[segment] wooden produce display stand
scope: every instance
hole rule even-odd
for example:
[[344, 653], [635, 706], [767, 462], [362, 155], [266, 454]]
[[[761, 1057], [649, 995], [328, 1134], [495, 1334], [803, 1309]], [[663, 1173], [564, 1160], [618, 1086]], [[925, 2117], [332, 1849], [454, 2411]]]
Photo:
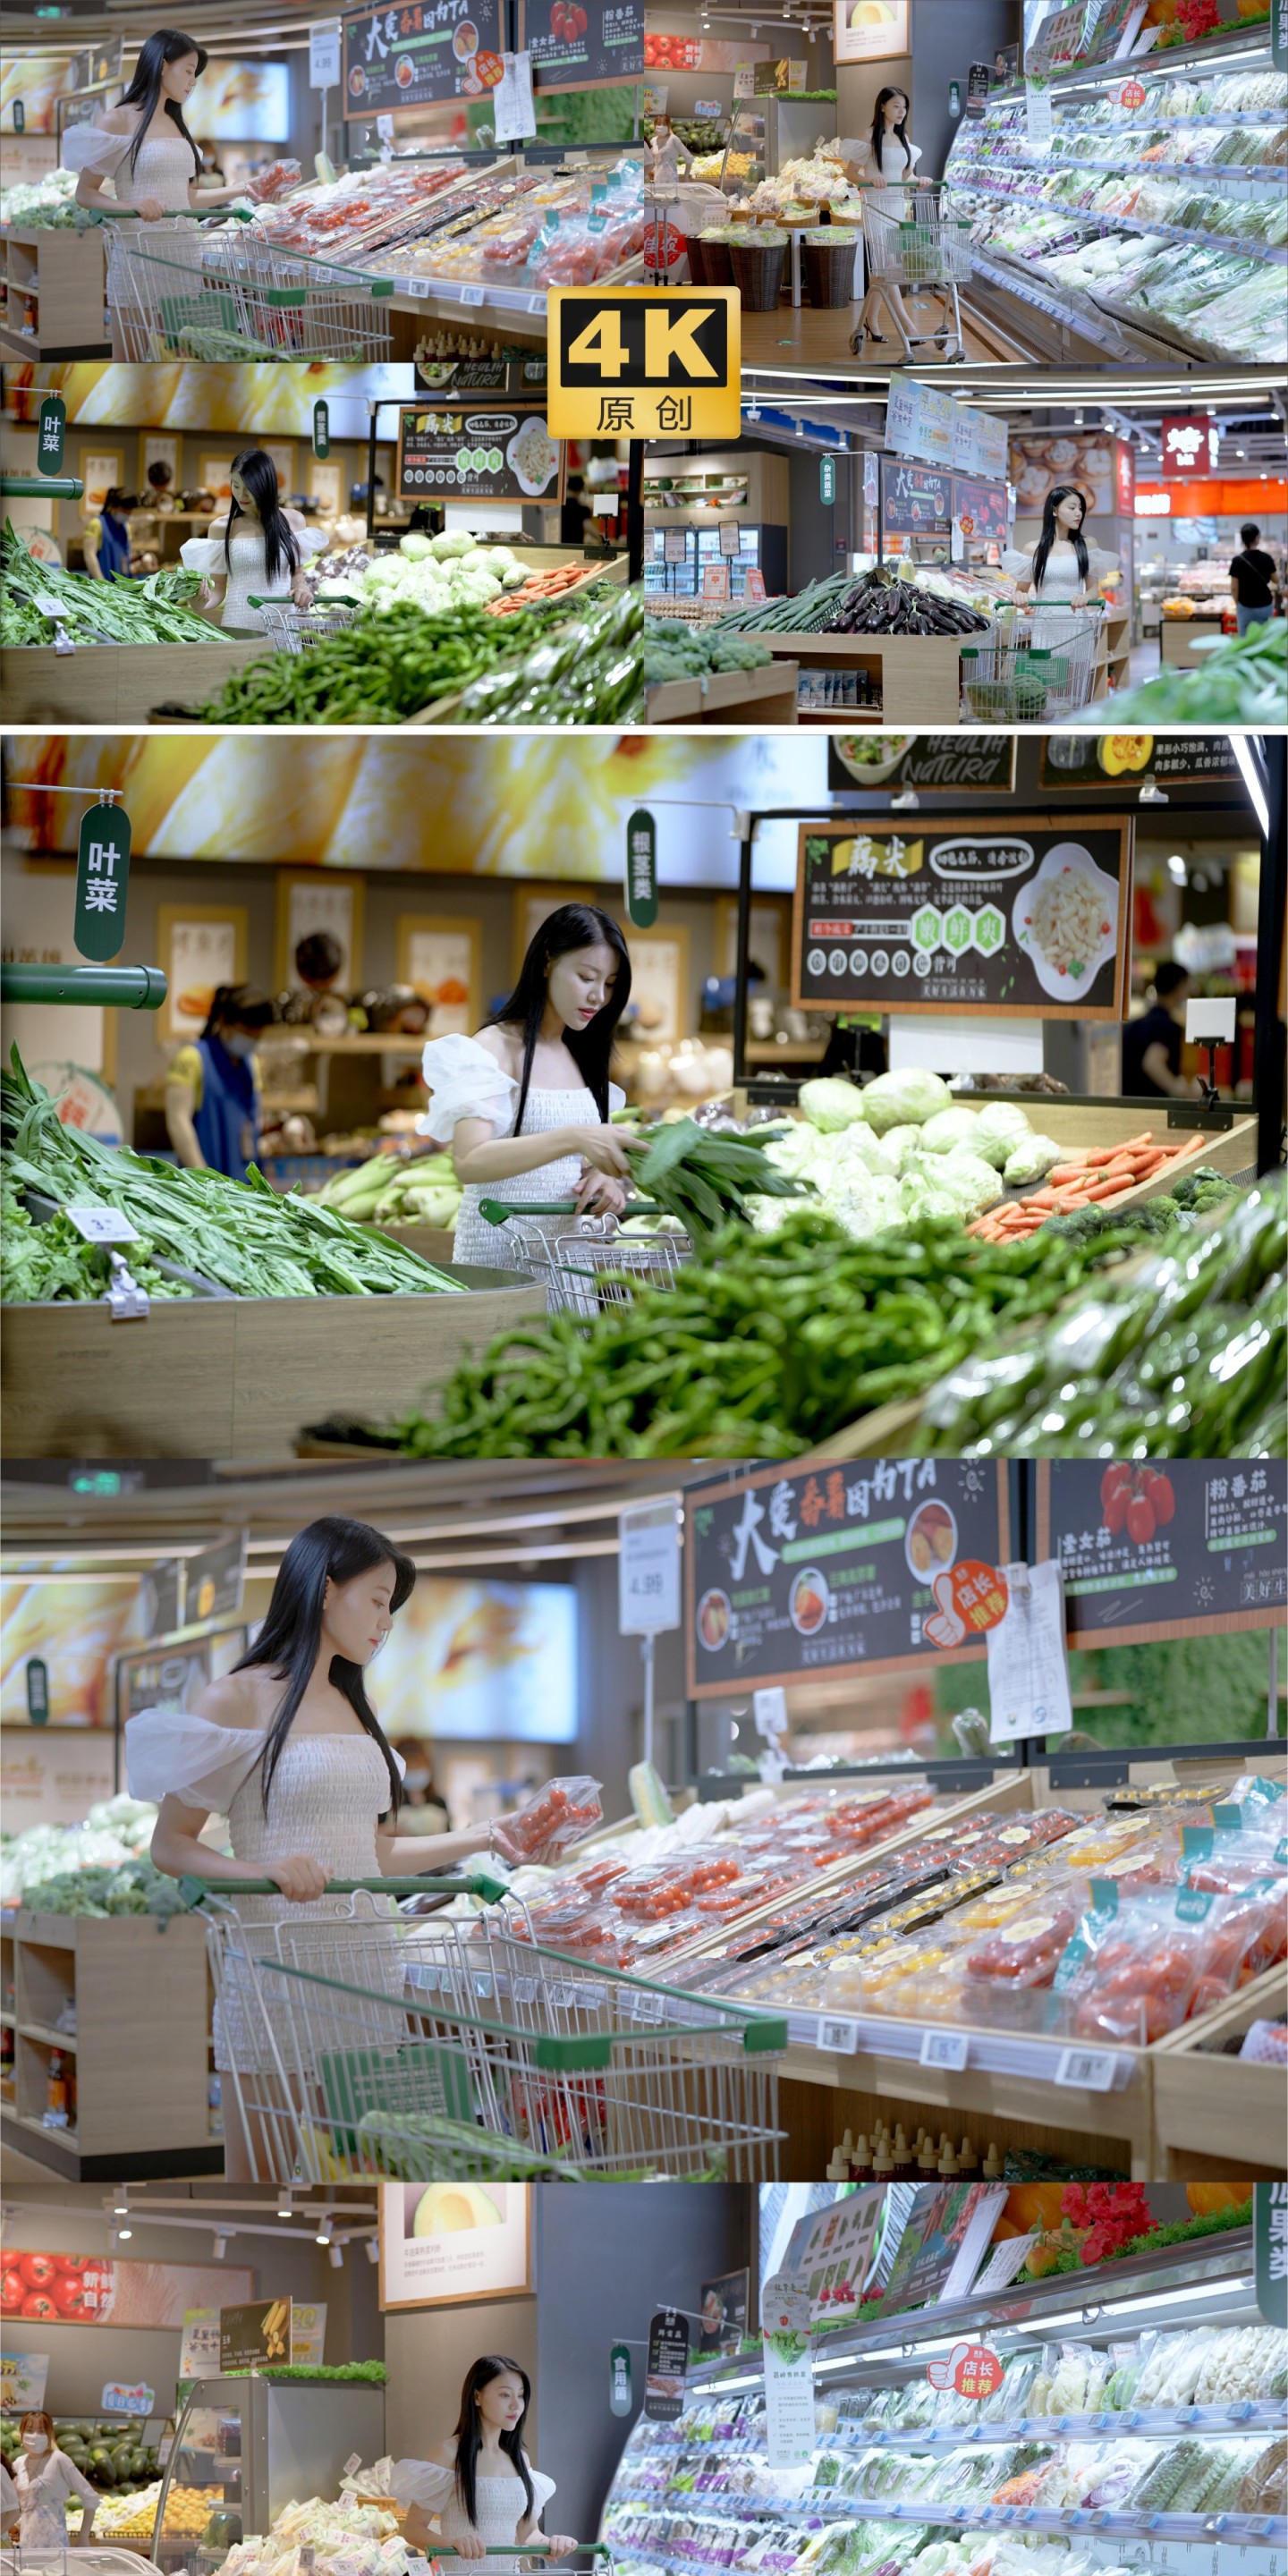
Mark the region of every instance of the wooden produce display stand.
[[956, 727], [961, 715], [960, 639], [956, 637], [880, 636], [784, 633], [753, 631], [748, 638], [764, 645], [776, 656], [811, 669], [820, 668], [864, 674], [881, 697], [878, 706], [827, 710], [824, 720], [831, 727], [843, 719], [846, 725], [922, 724], [938, 727]]
[[[0, 356], [44, 360], [82, 360], [111, 356], [105, 318], [105, 234], [96, 226], [82, 232], [72, 227], [8, 227], [2, 237], [7, 295], [0, 330]], [[34, 308], [35, 332], [21, 327], [28, 303]]]
[[1196, 668], [1206, 663], [1213, 642], [1224, 637], [1224, 625], [1222, 616], [1196, 614], [1187, 618], [1160, 616], [1159, 627], [1160, 661], [1163, 668]]
[[545, 1291], [526, 1277], [489, 1269], [460, 1269], [468, 1294], [248, 1299], [228, 1296], [154, 1302], [146, 1320], [114, 1323], [106, 1303], [10, 1306], [6, 1319], [2, 1368], [8, 1454], [15, 1456], [198, 1456], [279, 1462], [292, 1456], [301, 1427], [338, 1411], [377, 1423], [403, 1412], [503, 1329], [545, 1315]]
[[265, 637], [226, 639], [212, 626], [210, 644], [76, 645], [74, 652], [60, 654], [51, 646], [31, 646], [0, 652], [0, 682], [8, 719], [17, 724], [38, 722], [147, 725], [154, 707], [181, 694], [197, 703], [215, 693], [226, 680], [267, 649]]
[[1255, 2020], [1282, 2020], [1288, 2012], [1288, 1965], [1281, 1962], [1201, 2020], [1167, 2036], [1151, 2051], [1154, 2099], [1155, 2156], [1152, 2171], [1156, 2179], [1193, 2180], [1254, 2167], [1258, 2178], [1277, 2178], [1283, 2175], [1285, 2070], [1283, 2064], [1257, 2062], [1222, 2053], [1226, 2042], [1239, 2040]]
[[[70, 2182], [222, 2173], [224, 2144], [210, 2135], [208, 2100], [208, 1971], [205, 1926], [199, 1916], [78, 1918], [16, 1908], [0, 1914], [0, 1970], [13, 2002], [0, 2018], [14, 2033], [15, 2070], [12, 2096], [0, 2100], [0, 2143]], [[66, 2129], [44, 2126], [50, 2058], [57, 2048], [75, 2069], [75, 2125]], [[71, 2003], [76, 2023], [70, 2035], [56, 2026]]]
[[798, 721], [798, 660], [775, 659], [771, 664], [745, 671], [716, 672], [658, 683], [646, 691], [647, 722], [651, 725], [727, 724], [749, 715], [757, 725], [794, 726]]

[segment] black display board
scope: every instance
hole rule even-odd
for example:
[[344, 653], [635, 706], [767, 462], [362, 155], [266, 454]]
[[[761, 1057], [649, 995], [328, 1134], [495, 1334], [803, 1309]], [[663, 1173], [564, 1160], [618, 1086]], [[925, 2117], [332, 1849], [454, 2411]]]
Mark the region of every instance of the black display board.
[[[1009, 1560], [1011, 1539], [1006, 1467], [986, 1460], [881, 1460], [792, 1472], [774, 1467], [693, 1487], [686, 1496], [685, 1618], [688, 1695], [700, 1700], [816, 1676], [922, 1667], [940, 1651], [923, 1634], [924, 1618], [936, 1608], [933, 1578], [967, 1559], [991, 1567]], [[985, 1654], [983, 1642], [954, 1650], [954, 1661]]]
[[546, 93], [587, 89], [641, 79], [644, 71], [644, 0], [562, 0], [521, 0], [521, 44], [531, 52], [534, 91]]
[[368, 117], [457, 98], [479, 98], [500, 78], [501, 22], [500, 0], [412, 0], [410, 5], [369, 9], [343, 19], [344, 114]]
[[989, 1016], [1121, 1020], [1124, 1016], [1130, 918], [1132, 817], [1103, 814], [1045, 818], [1021, 814], [990, 828], [971, 815], [926, 825], [919, 817], [859, 817], [800, 826], [793, 926], [793, 1001], [800, 1007], [832, 1014], [859, 1004], [904, 1013], [979, 1011]]
[[1227, 736], [1094, 733], [1088, 730], [1070, 734], [1050, 733], [1041, 738], [1039, 786], [1079, 794], [1085, 789], [1135, 790], [1147, 780], [1175, 784], [1229, 785], [1246, 794], [1231, 739]]
[[689, 2354], [689, 2324], [685, 2315], [672, 2309], [654, 2313], [649, 2332], [644, 2413], [650, 2420], [674, 2421], [683, 2413]]
[[[395, 496], [402, 503], [468, 499], [561, 500], [563, 496], [564, 449], [530, 433], [530, 454], [523, 455], [522, 434], [530, 421], [545, 433], [544, 401], [479, 407], [473, 402], [446, 397], [434, 403], [401, 406], [399, 413]], [[551, 460], [543, 480], [541, 469], [546, 453]]]
[[963, 534], [972, 540], [987, 539], [1004, 543], [1008, 533], [1008, 511], [1006, 486], [955, 473], [952, 478], [952, 501], [954, 517], [963, 523]]
[[[853, 735], [828, 733], [828, 787], [844, 792], [877, 787], [889, 793], [908, 786], [934, 793], [964, 792], [997, 795], [1014, 793], [1017, 736], [998, 732], [982, 735], [962, 733], [903, 736], [872, 733]], [[907, 746], [894, 758], [894, 746], [902, 741]]]
[[887, 458], [885, 462], [882, 481], [882, 519], [884, 532], [914, 535], [948, 534], [952, 525], [952, 475], [946, 470]]
[[1152, 1464], [1072, 1460], [1037, 1463], [1037, 1557], [1056, 1557], [1064, 1576], [1068, 1636], [1071, 1644], [1130, 1643], [1277, 1625], [1288, 1611], [1288, 1462], [1177, 1460]]

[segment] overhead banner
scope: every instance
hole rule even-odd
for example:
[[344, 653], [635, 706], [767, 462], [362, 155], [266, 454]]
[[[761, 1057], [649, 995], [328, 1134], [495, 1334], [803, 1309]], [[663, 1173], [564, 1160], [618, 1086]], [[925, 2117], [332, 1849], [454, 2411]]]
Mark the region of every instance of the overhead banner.
[[1120, 1021], [1125, 1015], [1130, 918], [1132, 816], [1064, 816], [1054, 827], [1046, 817], [1021, 815], [992, 832], [967, 815], [949, 824], [868, 820], [857, 833], [848, 822], [800, 827], [793, 935], [793, 1000], [798, 1007], [832, 1014], [859, 1003], [904, 1013], [979, 1012], [990, 1016]]
[[[427, 2184], [380, 2183], [380, 2303], [382, 2310], [434, 2306], [523, 2294], [531, 2288], [530, 2186], [489, 2181], [486, 2185], [446, 2181]], [[438, 2070], [450, 2116], [472, 2120], [476, 2115], [468, 2072], [452, 2054], [444, 2052]]]
[[0, 2312], [7, 2320], [39, 2324], [68, 2323], [122, 2327], [182, 2327], [188, 2310], [229, 2290], [248, 2296], [254, 2282], [251, 2270], [225, 2264], [201, 2266], [118, 2260], [115, 2256], [80, 2256], [31, 2249], [6, 2253], [0, 2280]]
[[1037, 1554], [1058, 1560], [1063, 1577], [1069, 1645], [1127, 1643], [1280, 1626], [1288, 1608], [1288, 1461], [1167, 1460], [1158, 1464], [1059, 1459], [1037, 1463]]
[[[810, 1674], [897, 1670], [922, 1663], [938, 1649], [928, 1625], [940, 1615], [936, 1585], [969, 1559], [994, 1567], [1011, 1554], [1006, 1468], [993, 1460], [885, 1460], [795, 1473], [774, 1468], [689, 1489], [686, 1508], [688, 1543], [685, 1550], [687, 1690], [696, 1699], [791, 1682]], [[962, 1658], [981, 1653], [987, 1619], [962, 1625]]]
[[571, 0], [520, 0], [520, 49], [530, 51], [534, 91], [548, 94], [604, 87], [641, 79], [646, 66], [644, 0]]
[[1229, 735], [1162, 735], [1082, 732], [1042, 735], [1038, 786], [1064, 792], [1140, 786], [1149, 778], [1159, 784], [1230, 785], [1242, 801], [1247, 794]]

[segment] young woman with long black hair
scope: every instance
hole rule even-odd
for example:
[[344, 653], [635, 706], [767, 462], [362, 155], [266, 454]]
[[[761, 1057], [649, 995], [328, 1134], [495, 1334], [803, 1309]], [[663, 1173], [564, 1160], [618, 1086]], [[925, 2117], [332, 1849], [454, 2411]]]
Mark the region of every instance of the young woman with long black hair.
[[[455, 1237], [456, 1260], [519, 1267], [522, 1248], [478, 1212], [485, 1195], [515, 1205], [566, 1200], [591, 1213], [618, 1213], [624, 1204], [630, 1142], [609, 1121], [626, 1096], [609, 1078], [613, 1037], [631, 990], [630, 960], [623, 934], [609, 915], [593, 905], [574, 903], [559, 907], [541, 925], [529, 946], [514, 990], [474, 1039], [456, 1035], [429, 1041], [422, 1067], [432, 1097], [421, 1130], [450, 1148], [463, 1193]], [[532, 1220], [556, 1231], [567, 1219]]]
[[226, 518], [213, 520], [208, 536], [185, 541], [179, 552], [184, 566], [203, 573], [206, 587], [201, 597], [209, 599], [225, 634], [255, 634], [264, 632], [263, 612], [249, 604], [252, 598], [292, 598], [298, 606], [308, 606], [310, 593], [301, 569], [304, 553], [319, 551], [324, 541], [306, 528], [302, 515], [283, 509], [275, 466], [265, 451], [250, 447], [235, 457], [230, 472], [230, 505]]
[[1088, 612], [1093, 596], [1098, 601], [1104, 579], [1121, 571], [1117, 558], [1089, 544], [1086, 533], [1087, 498], [1077, 487], [1057, 483], [1045, 496], [1039, 539], [1031, 554], [1011, 549], [1003, 556], [1003, 569], [1014, 576], [1019, 604], [1031, 611], [1035, 646], [1057, 646], [1084, 667], [1092, 659], [1096, 640], [1095, 620]]
[[[130, 209], [146, 224], [188, 213], [199, 204], [203, 212], [248, 193], [232, 187], [196, 190], [203, 156], [185, 122], [184, 107], [209, 58], [205, 48], [181, 31], [162, 27], [147, 37], [140, 49], [131, 81], [120, 104], [106, 112], [97, 123], [72, 127], [63, 142], [65, 165], [78, 171], [76, 203], [100, 215], [111, 215], [116, 208]], [[108, 292], [114, 357], [130, 357], [129, 289], [114, 239], [108, 272]], [[114, 197], [104, 196], [104, 182], [113, 181]]]
[[[243, 1924], [278, 1922], [297, 1911], [335, 1911], [325, 1895], [330, 1881], [439, 1872], [490, 1848], [489, 1826], [423, 1837], [396, 1835], [402, 1773], [368, 1698], [364, 1675], [415, 1585], [413, 1562], [388, 1537], [364, 1522], [328, 1515], [306, 1526], [287, 1546], [260, 1632], [232, 1672], [204, 1689], [191, 1712], [147, 1710], [126, 1722], [126, 1755], [131, 1794], [160, 1802], [150, 1853], [160, 1871], [215, 1881], [267, 1877], [280, 1892], [276, 1897], [238, 1897], [237, 1910]], [[263, 2043], [235, 1994], [216, 2007], [215, 2064], [245, 2072], [263, 2068]], [[228, 2119], [225, 2170], [251, 2180], [268, 2153]], [[231, 1854], [214, 1849], [200, 1837], [212, 1813], [226, 1818]], [[352, 1901], [362, 1911], [392, 1912], [392, 1899], [363, 1894]], [[397, 1989], [401, 1973], [396, 1950], [382, 1949], [383, 1971]]]
[[885, 336], [876, 326], [883, 301], [891, 309], [906, 339], [917, 345], [917, 335], [903, 303], [898, 285], [881, 279], [879, 246], [911, 210], [904, 193], [914, 179], [921, 148], [910, 141], [907, 130], [910, 107], [907, 95], [897, 88], [883, 87], [875, 102], [871, 134], [855, 148], [854, 158], [861, 168], [865, 208], [865, 258], [870, 258], [871, 246], [878, 245], [877, 274], [870, 272], [852, 343], [856, 351], [865, 336], [878, 344]]
[[491, 2576], [508, 2576], [519, 2564], [505, 2552], [535, 2540], [556, 2560], [570, 2553], [577, 2543], [565, 2534], [545, 2535], [537, 2527], [556, 2483], [531, 2465], [525, 2449], [525, 2432], [531, 2397], [529, 2376], [517, 2362], [497, 2354], [477, 2359], [465, 2377], [455, 2432], [431, 2448], [424, 2459], [404, 2459], [395, 2464], [390, 2486], [398, 2505], [438, 2521], [438, 2531], [427, 2543], [432, 2557], [435, 2541], [469, 2560], [484, 2561]]

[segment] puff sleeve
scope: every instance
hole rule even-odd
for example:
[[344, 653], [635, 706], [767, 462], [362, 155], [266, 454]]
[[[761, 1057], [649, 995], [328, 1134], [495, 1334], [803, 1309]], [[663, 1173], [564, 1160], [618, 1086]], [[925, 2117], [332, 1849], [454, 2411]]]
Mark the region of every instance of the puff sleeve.
[[132, 1796], [159, 1802], [167, 1793], [225, 1815], [231, 1800], [259, 1760], [266, 1739], [259, 1729], [228, 1728], [192, 1714], [152, 1709], [126, 1720], [125, 1737], [128, 1788]]
[[105, 179], [114, 178], [128, 156], [133, 138], [129, 135], [113, 134], [92, 123], [72, 127], [63, 137], [62, 156], [65, 167], [80, 172], [86, 171]]
[[407, 2457], [394, 2463], [389, 2483], [391, 2492], [398, 2505], [405, 2509], [416, 2505], [430, 2514], [437, 2514], [450, 2499], [454, 2488], [453, 2469], [428, 2461]]
[[508, 1135], [513, 1119], [519, 1085], [476, 1040], [455, 1033], [428, 1043], [423, 1051], [422, 1074], [431, 1094], [427, 1114], [419, 1123], [419, 1131], [449, 1147], [457, 1122], [467, 1117], [489, 1120], [500, 1135]]

